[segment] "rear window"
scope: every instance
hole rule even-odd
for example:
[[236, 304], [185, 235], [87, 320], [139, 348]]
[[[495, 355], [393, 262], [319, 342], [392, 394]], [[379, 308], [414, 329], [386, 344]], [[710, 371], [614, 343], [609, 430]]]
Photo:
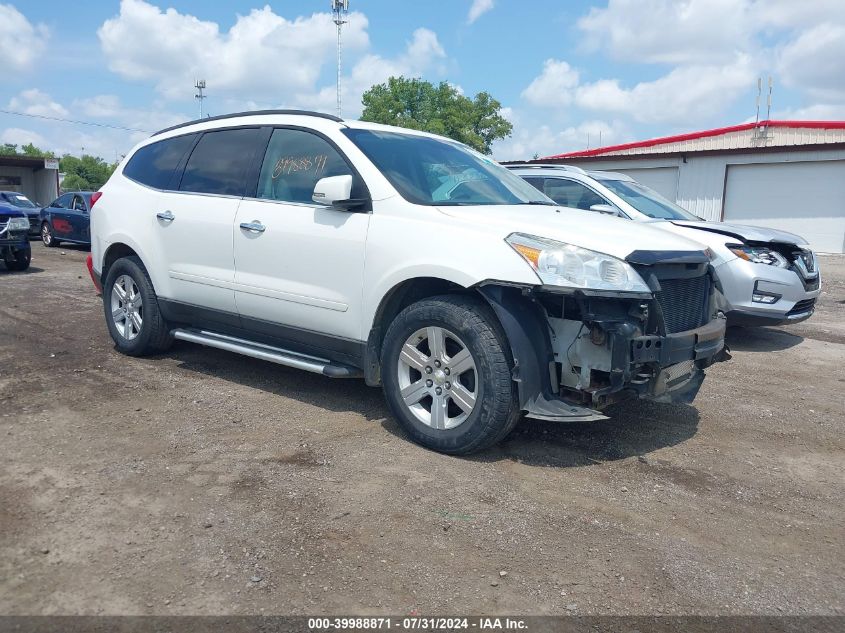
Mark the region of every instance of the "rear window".
[[194, 149], [186, 165], [179, 189], [183, 191], [223, 195], [243, 196], [245, 187], [244, 173], [249, 164], [259, 139], [259, 128], [245, 128], [205, 133]]
[[159, 189], [167, 189], [173, 174], [183, 157], [193, 144], [196, 138], [196, 134], [189, 134], [160, 141], [140, 148], [131, 158], [123, 170], [124, 175], [142, 184]]

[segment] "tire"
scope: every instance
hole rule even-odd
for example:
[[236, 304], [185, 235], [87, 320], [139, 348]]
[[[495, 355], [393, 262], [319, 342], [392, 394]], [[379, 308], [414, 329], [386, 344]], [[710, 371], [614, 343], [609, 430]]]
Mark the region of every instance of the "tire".
[[45, 246], [50, 247], [57, 247], [61, 244], [55, 237], [52, 232], [52, 228], [48, 221], [43, 221], [41, 227], [41, 239]]
[[[169, 348], [172, 342], [168, 326], [160, 311], [153, 285], [145, 268], [137, 256], [120, 258], [112, 264], [108, 271], [102, 294], [105, 318], [109, 332], [117, 348], [121, 353], [131, 356], [142, 356], [159, 353]], [[113, 316], [113, 311], [123, 313], [119, 316]], [[125, 297], [122, 301], [121, 294]]]
[[7, 259], [5, 262], [7, 269], [11, 271], [22, 271], [26, 270], [30, 267], [31, 259], [31, 250], [27, 248], [24, 250], [19, 250], [14, 253], [14, 259]]
[[[384, 339], [381, 356], [383, 389], [390, 410], [410, 438], [424, 447], [447, 454], [463, 455], [483, 450], [499, 442], [513, 429], [520, 416], [516, 385], [511, 375], [512, 363], [506, 338], [491, 309], [480, 298], [458, 295], [444, 295], [419, 301], [404, 309], [391, 324]], [[437, 354], [435, 347], [446, 351]], [[464, 369], [471, 361], [472, 369]]]

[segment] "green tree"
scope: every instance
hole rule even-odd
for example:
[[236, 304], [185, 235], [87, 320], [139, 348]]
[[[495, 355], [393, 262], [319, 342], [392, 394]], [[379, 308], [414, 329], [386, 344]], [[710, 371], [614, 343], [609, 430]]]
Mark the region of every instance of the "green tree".
[[66, 191], [95, 191], [102, 187], [111, 175], [116, 167], [116, 163], [111, 164], [98, 157], [83, 154], [82, 158], [67, 154], [60, 159], [60, 171], [66, 173], [61, 188]]
[[494, 141], [509, 136], [513, 125], [501, 115], [501, 103], [485, 92], [481, 92], [471, 99], [459, 93], [455, 87], [443, 81], [437, 85], [419, 79], [400, 77], [390, 77], [387, 83], [375, 85], [365, 92], [362, 99], [364, 107], [361, 120], [397, 126], [439, 134], [464, 143], [488, 155]]
[[42, 150], [32, 143], [24, 144], [19, 150], [17, 144], [5, 143], [0, 146], [0, 155], [24, 156], [33, 157], [55, 158], [55, 154], [51, 151]]

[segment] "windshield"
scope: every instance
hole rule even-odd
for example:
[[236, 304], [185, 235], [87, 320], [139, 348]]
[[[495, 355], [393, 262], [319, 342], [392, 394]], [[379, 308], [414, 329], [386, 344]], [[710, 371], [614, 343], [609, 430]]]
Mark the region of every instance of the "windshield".
[[13, 206], [26, 209], [33, 208], [37, 208], [37, 206], [24, 195], [13, 193], [6, 193], [1, 197]]
[[555, 205], [553, 201], [494, 161], [458, 143], [429, 137], [391, 132], [357, 129], [342, 130], [383, 174], [405, 199], [415, 204], [445, 206], [468, 205], [505, 205], [532, 204]]
[[611, 190], [641, 213], [649, 217], [657, 219], [694, 221], [703, 221], [699, 217], [664, 198], [654, 191], [637, 182], [620, 180], [600, 179], [601, 184]]

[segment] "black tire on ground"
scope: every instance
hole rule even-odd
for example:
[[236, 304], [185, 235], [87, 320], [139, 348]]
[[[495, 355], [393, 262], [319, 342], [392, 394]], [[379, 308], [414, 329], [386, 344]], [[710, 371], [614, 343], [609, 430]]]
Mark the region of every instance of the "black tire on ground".
[[31, 251], [28, 247], [27, 249], [15, 251], [14, 259], [7, 259], [5, 262], [8, 270], [13, 271], [23, 271], [29, 268], [31, 261]]
[[60, 243], [55, 237], [52, 231], [52, 228], [48, 221], [43, 221], [41, 227], [41, 239], [45, 246], [50, 247], [56, 247], [60, 245]]
[[[109, 332], [118, 350], [122, 353], [132, 356], [143, 356], [162, 352], [169, 348], [172, 343], [169, 328], [160, 311], [154, 288], [147, 272], [140, 259], [135, 256], [120, 258], [112, 264], [108, 271], [102, 293], [105, 318]], [[137, 287], [142, 300], [142, 325], [136, 337], [130, 340], [124, 337], [118, 329], [112, 316], [111, 302], [113, 286], [121, 275], [129, 276]]]
[[[481, 298], [461, 295], [443, 295], [422, 300], [404, 309], [389, 326], [382, 347], [381, 370], [384, 393], [391, 412], [411, 439], [424, 447], [443, 453], [461, 455], [481, 451], [503, 440], [515, 426], [520, 417], [516, 383], [511, 379], [512, 360], [506, 337], [492, 310]], [[462, 424], [450, 429], [435, 429], [421, 421], [412, 413], [402, 398], [398, 372], [399, 357], [405, 341], [417, 331], [430, 326], [442, 327], [460, 337], [472, 355], [476, 366], [476, 405]]]

